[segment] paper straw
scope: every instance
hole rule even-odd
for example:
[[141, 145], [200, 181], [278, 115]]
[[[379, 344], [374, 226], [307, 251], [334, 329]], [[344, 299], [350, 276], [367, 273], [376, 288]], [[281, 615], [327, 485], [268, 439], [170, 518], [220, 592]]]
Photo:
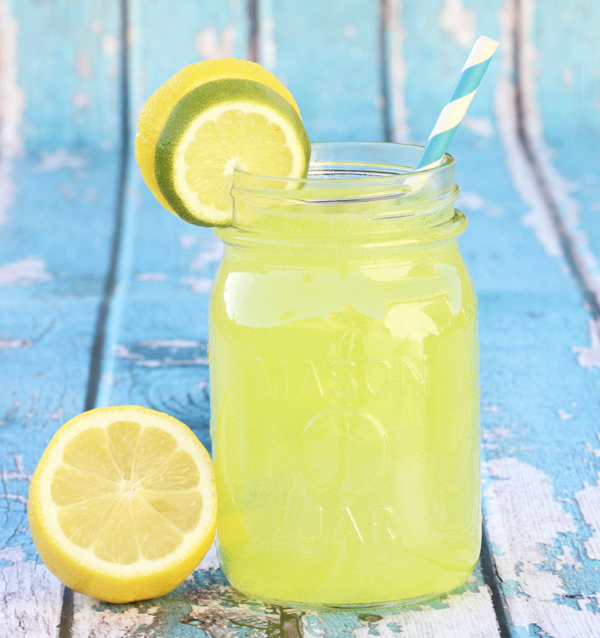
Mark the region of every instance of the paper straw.
[[479, 36], [473, 47], [449, 98], [438, 119], [423, 151], [415, 170], [421, 170], [433, 167], [440, 163], [479, 86], [481, 81], [498, 46], [497, 42], [485, 36]]

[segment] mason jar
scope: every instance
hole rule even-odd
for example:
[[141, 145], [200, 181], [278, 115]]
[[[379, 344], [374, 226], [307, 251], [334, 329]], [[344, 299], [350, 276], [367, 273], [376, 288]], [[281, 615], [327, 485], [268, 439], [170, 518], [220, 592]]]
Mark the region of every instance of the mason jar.
[[396, 144], [347, 142], [314, 144], [307, 179], [283, 179], [236, 172], [234, 179], [234, 221], [216, 233], [224, 243], [224, 256], [212, 289], [209, 322], [211, 432], [219, 498], [218, 555], [230, 584], [248, 596], [279, 604], [323, 608], [371, 608], [419, 601], [448, 592], [464, 583], [477, 562], [481, 542], [479, 397], [476, 298], [469, 273], [459, 251], [458, 238], [467, 226], [465, 215], [453, 207], [458, 194], [452, 157], [446, 154], [440, 167], [413, 173], [422, 147]]

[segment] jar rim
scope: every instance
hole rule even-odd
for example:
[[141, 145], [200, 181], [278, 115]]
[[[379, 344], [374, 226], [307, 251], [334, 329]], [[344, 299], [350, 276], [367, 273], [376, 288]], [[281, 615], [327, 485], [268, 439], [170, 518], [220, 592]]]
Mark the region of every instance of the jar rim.
[[[325, 181], [334, 185], [344, 181], [377, 181], [384, 182], [398, 177], [407, 178], [418, 174], [419, 176], [432, 175], [443, 171], [454, 165], [455, 161], [452, 155], [445, 153], [439, 165], [415, 171], [414, 167], [409, 167], [390, 162], [374, 163], [374, 165], [381, 166], [390, 169], [389, 171], [381, 171], [381, 175], [364, 175], [351, 180], [324, 180], [320, 177], [311, 177], [309, 168], [309, 175], [305, 178], [281, 177], [271, 175], [252, 173], [238, 167], [234, 168], [234, 175], [244, 178], [263, 180], [267, 183], [279, 184], [283, 181], [298, 184], [316, 182], [321, 183]], [[323, 153], [348, 150], [353, 150], [367, 152], [380, 149], [385, 152], [393, 149], [400, 151], [410, 150], [415, 152], [415, 158], [418, 159], [424, 150], [424, 146], [406, 143], [357, 141], [331, 141], [311, 144], [311, 154], [310, 163], [332, 163], [332, 161], [323, 162], [321, 158]], [[400, 168], [412, 168], [412, 170], [396, 170]], [[277, 186], [273, 189], [279, 191], [281, 187]]]
[[231, 192], [234, 200], [232, 223], [215, 232], [227, 243], [236, 242], [283, 243], [295, 245], [337, 244], [342, 234], [347, 242], [350, 234], [359, 242], [384, 243], [395, 237], [392, 242], [410, 243], [411, 237], [431, 241], [432, 235], [425, 228], [448, 237], [441, 227], [454, 218], [454, 203], [459, 191], [454, 178], [454, 159], [446, 153], [440, 165], [421, 171], [413, 171], [422, 153], [422, 146], [381, 142], [328, 142], [313, 145], [310, 172], [307, 178], [290, 179], [274, 176], [262, 176], [236, 170]]
[[264, 206], [294, 204], [331, 208], [331, 213], [338, 212], [327, 205], [346, 205], [393, 200], [401, 200], [404, 206], [411, 209], [416, 201], [422, 204], [426, 202], [435, 208], [443, 202], [454, 201], [458, 193], [454, 178], [454, 157], [445, 153], [440, 165], [418, 171], [414, 170], [423, 150], [423, 146], [386, 142], [325, 142], [312, 145], [309, 172], [306, 178], [294, 178], [255, 174], [235, 168], [231, 193], [235, 202], [259, 198]]

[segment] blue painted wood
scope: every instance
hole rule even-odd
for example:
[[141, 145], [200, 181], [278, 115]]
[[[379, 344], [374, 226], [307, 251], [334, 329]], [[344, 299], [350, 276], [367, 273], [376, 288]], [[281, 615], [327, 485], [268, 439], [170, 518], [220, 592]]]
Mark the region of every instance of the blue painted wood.
[[[0, 229], [0, 490], [0, 598], [9, 598], [9, 607], [4, 611], [0, 605], [0, 624], [19, 635], [55, 635], [62, 599], [60, 583], [42, 567], [29, 535], [26, 510], [28, 482], [47, 443], [64, 421], [83, 411], [94, 331], [109, 257], [115, 199], [117, 159], [113, 152], [86, 156], [85, 166], [40, 172], [40, 157], [31, 157], [17, 161], [13, 167], [17, 194], [14, 204], [6, 211], [9, 220]], [[20, 608], [11, 603], [22, 592], [28, 592], [27, 604]], [[81, 156], [69, 155], [73, 161]]]
[[[596, 485], [595, 453], [598, 430], [598, 374], [579, 367], [572, 348], [587, 343], [589, 314], [582, 306], [584, 299], [570, 273], [568, 259], [554, 256], [558, 243], [551, 212], [538, 183], [531, 162], [544, 162], [541, 146], [525, 147], [519, 131], [515, 78], [527, 71], [528, 59], [521, 59], [517, 74], [512, 63], [516, 23], [522, 29], [531, 9], [543, 10], [540, 26], [550, 38], [549, 19], [558, 12], [554, 3], [503, 3], [471, 2], [462, 11], [474, 10], [478, 22], [470, 32], [473, 39], [478, 32], [503, 36], [497, 62], [492, 64], [463, 126], [453, 142], [451, 152], [457, 159], [457, 180], [463, 189], [462, 204], [469, 215], [470, 228], [460, 241], [479, 293], [481, 324], [481, 372], [486, 484], [484, 508], [486, 526], [500, 580], [500, 593], [508, 612], [507, 632], [514, 636], [537, 635], [563, 636], [592, 635], [598, 624], [598, 609], [592, 595], [599, 590], [598, 567], [589, 522], [598, 510], [598, 493], [584, 487]], [[437, 113], [432, 107], [419, 77], [412, 84], [411, 71], [424, 65], [432, 86], [452, 85], [446, 70], [430, 61], [443, 57], [460, 69], [466, 51], [460, 50], [468, 15], [454, 21], [443, 15], [450, 3], [437, 4], [438, 20], [433, 40], [424, 41], [425, 17], [410, 5], [406, 5], [404, 22], [409, 28], [403, 44], [408, 70], [405, 92], [411, 135], [422, 140], [429, 130], [421, 121], [427, 113], [433, 122]], [[556, 85], [545, 96], [545, 116], [556, 131], [562, 114], [554, 112]], [[563, 159], [575, 165], [578, 145], [562, 145]], [[538, 121], [529, 119], [524, 124], [528, 136], [535, 138]], [[565, 40], [554, 55], [563, 56], [562, 47], [576, 49], [579, 39]], [[584, 3], [579, 3], [580, 20], [587, 19], [583, 13]], [[518, 24], [512, 12], [522, 7]], [[432, 51], [433, 42], [439, 42], [440, 54]]]
[[[600, 64], [600, 54], [594, 44], [594, 26], [600, 18], [600, 8], [597, 3], [587, 3], [578, 11], [573, 7], [561, 12], [556, 21], [556, 33], [553, 37], [543, 27], [550, 15], [549, 8], [545, 3], [537, 3], [530, 25], [529, 45], [536, 56], [528, 66], [535, 79], [524, 87], [539, 110], [528, 109], [527, 116], [535, 122], [540, 121], [539, 132], [532, 136], [532, 144], [539, 147], [540, 166], [574, 243], [573, 248], [580, 259], [579, 268], [583, 271], [587, 286], [600, 301], [600, 225], [597, 218], [600, 207], [599, 183], [600, 161], [598, 146], [600, 139], [600, 127], [598, 123], [600, 82], [596, 70]], [[588, 364], [600, 368], [600, 350]], [[556, 37], [575, 45], [564, 47], [556, 47]]]
[[109, 71], [109, 57], [100, 56], [100, 39], [108, 43], [118, 28], [117, 3], [36, 3], [1, 0], [0, 9], [0, 473], [0, 635], [57, 636], [62, 602], [62, 586], [40, 562], [28, 531], [26, 508], [29, 479], [49, 439], [65, 420], [84, 410], [92, 341], [110, 253], [117, 185], [118, 153], [105, 149], [118, 148], [118, 68]]
[[51, 151], [59, 148], [88, 147], [107, 149], [115, 147], [120, 125], [119, 114], [119, 73], [120, 45], [119, 24], [120, 0], [80, 0], [74, 3], [67, 0], [8, 0], [18, 24], [18, 81], [25, 94], [24, 112], [20, 129], [25, 136], [28, 149]]
[[380, 64], [380, 28], [379, 5], [376, 0], [347, 0], [343, 2], [306, 2], [301, 9], [294, 0], [268, 0], [259, 3], [260, 15], [259, 61], [282, 80], [294, 95], [303, 117], [304, 124], [311, 141], [352, 140], [380, 141], [384, 139], [383, 97], [382, 76]]
[[[385, 63], [382, 68], [378, 5], [370, 1], [295, 4], [264, 0], [257, 17], [260, 59], [285, 80], [297, 99], [313, 142], [325, 139], [382, 139], [387, 124], [399, 140], [425, 141], [478, 32], [502, 38], [501, 47], [452, 146], [470, 227], [461, 242], [480, 297], [486, 529], [499, 579], [487, 565], [464, 590], [447, 599], [394, 614], [380, 612], [373, 616], [305, 614], [253, 605], [228, 588], [211, 555], [191, 579], [166, 598], [128, 606], [98, 605], [77, 595], [71, 635], [126, 635], [153, 632], [163, 635], [317, 635], [498, 636], [488, 585], [492, 586], [504, 636], [590, 636], [597, 632], [600, 553], [600, 489], [597, 477], [600, 372], [592, 365], [600, 346], [590, 344], [589, 323], [595, 307], [584, 307], [581, 281], [594, 300], [595, 267], [588, 255], [600, 255], [595, 111], [599, 79], [593, 76], [595, 4], [580, 0], [569, 7], [537, 0], [427, 0], [426, 4], [386, 0]], [[26, 565], [41, 584], [29, 597], [39, 602], [25, 618], [51, 635], [59, 612], [60, 587], [39, 567], [26, 529], [24, 504], [28, 477], [55, 427], [83, 408], [94, 325], [108, 263], [117, 180], [118, 156], [91, 149], [118, 144], [118, 78], [113, 69], [119, 50], [118, 3], [0, 0], [2, 62], [14, 34], [5, 9], [18, 20], [17, 82], [8, 81], [13, 100], [2, 106], [2, 139], [12, 142], [0, 160], [0, 286], [0, 402], [0, 461], [5, 493], [0, 498], [4, 518], [0, 531], [0, 570], [11, 575]], [[130, 165], [115, 294], [108, 319], [99, 403], [139, 403], [165, 411], [188, 423], [208, 446], [206, 319], [209, 286], [219, 259], [219, 247], [210, 230], [192, 228], [160, 208]], [[147, 95], [183, 65], [207, 57], [245, 54], [250, 45], [251, 4], [129, 0], [131, 127]], [[25, 147], [47, 151], [66, 146], [67, 151], [15, 161], [19, 130], [26, 133]], [[19, 86], [26, 90], [23, 122], [17, 130]], [[531, 49], [539, 49], [538, 76], [533, 73]], [[564, 222], [561, 235], [553, 217], [553, 204]], [[7, 207], [7, 197], [17, 186], [16, 201]], [[562, 182], [580, 182], [571, 193]], [[12, 78], [0, 63], [0, 79]]]

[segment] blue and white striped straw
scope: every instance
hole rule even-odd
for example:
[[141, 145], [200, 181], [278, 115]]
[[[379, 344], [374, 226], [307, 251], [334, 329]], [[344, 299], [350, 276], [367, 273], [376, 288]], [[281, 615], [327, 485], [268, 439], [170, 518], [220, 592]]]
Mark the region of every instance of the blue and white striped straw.
[[448, 101], [441, 113], [429, 138], [415, 170], [427, 169], [438, 165], [442, 159], [479, 86], [481, 81], [498, 46], [497, 42], [485, 36], [479, 36], [465, 64]]

